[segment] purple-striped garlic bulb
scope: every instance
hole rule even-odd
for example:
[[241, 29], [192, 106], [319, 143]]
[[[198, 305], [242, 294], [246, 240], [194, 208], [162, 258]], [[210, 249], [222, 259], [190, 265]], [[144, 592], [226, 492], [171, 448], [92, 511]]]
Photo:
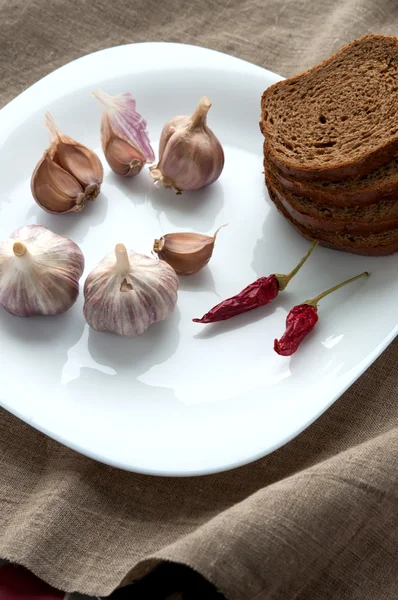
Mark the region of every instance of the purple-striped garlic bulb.
[[153, 323], [167, 318], [174, 310], [177, 300], [178, 278], [172, 267], [162, 260], [158, 260], [127, 250], [123, 244], [117, 244], [114, 251], [107, 255], [87, 277], [84, 287], [84, 314], [87, 322], [94, 330], [112, 332], [125, 336], [133, 336], [140, 335]]
[[219, 178], [224, 166], [224, 154], [222, 146], [218, 139], [207, 124], [207, 114], [212, 104], [207, 97], [202, 97], [192, 116], [178, 116], [167, 122], [162, 131], [159, 146], [159, 159], [157, 164], [150, 167], [150, 174], [156, 183], [162, 183], [165, 188], [171, 188], [178, 194], [185, 190], [194, 190], [202, 188], [213, 183]]
[[123, 93], [112, 97], [101, 90], [96, 90], [92, 95], [100, 101], [103, 109], [101, 124], [101, 140], [103, 152], [110, 167], [118, 175], [129, 177], [137, 175], [141, 170], [145, 163], [154, 163], [155, 157], [146, 129], [147, 123], [136, 110], [136, 101], [132, 98], [130, 93]]
[[56, 234], [43, 226], [35, 225], [27, 225], [16, 230], [7, 240], [0, 242], [0, 304], [10, 313], [17, 316], [54, 315], [66, 312], [76, 301], [79, 291], [79, 281], [84, 269], [84, 257], [76, 243], [69, 239]]

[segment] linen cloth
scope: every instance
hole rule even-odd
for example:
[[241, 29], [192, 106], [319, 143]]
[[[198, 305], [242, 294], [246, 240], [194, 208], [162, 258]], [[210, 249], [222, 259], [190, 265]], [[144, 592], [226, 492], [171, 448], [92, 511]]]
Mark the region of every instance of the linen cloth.
[[[24, 565], [58, 589], [106, 596], [121, 584], [140, 579], [162, 560], [174, 561], [193, 567], [230, 600], [392, 600], [398, 598], [398, 427], [398, 343], [394, 342], [381, 357], [315, 424], [286, 446], [251, 465], [213, 476], [180, 479], [158, 478], [119, 471], [90, 460], [45, 437], [3, 410], [0, 414], [0, 556]], [[173, 0], [86, 0], [4, 0], [0, 2], [0, 102], [1, 106], [53, 69], [92, 51], [120, 44], [145, 41], [172, 41], [200, 45], [235, 55], [286, 76], [305, 70], [356, 37], [372, 32], [393, 35], [398, 33], [398, 4], [393, 0], [199, 0], [192, 2]]]

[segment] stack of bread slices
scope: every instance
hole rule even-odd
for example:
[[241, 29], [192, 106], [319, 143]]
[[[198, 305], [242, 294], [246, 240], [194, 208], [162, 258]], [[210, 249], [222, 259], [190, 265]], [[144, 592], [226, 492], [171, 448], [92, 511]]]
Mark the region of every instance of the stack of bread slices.
[[280, 82], [265, 90], [262, 99], [261, 129], [265, 137], [264, 148], [264, 172], [270, 197], [280, 211], [300, 233], [310, 240], [317, 240], [324, 246], [355, 253], [371, 255], [383, 255], [398, 251], [398, 39], [391, 37], [371, 35], [359, 39], [344, 47], [325, 62], [298, 76]]

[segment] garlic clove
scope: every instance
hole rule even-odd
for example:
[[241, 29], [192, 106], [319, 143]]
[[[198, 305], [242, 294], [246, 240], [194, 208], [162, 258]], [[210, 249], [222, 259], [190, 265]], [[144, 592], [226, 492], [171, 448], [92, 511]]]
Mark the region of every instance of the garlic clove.
[[106, 256], [88, 276], [84, 286], [84, 314], [89, 326], [98, 331], [113, 332], [123, 336], [133, 336], [140, 335], [153, 323], [164, 319], [169, 316], [174, 309], [177, 301], [178, 278], [175, 272], [167, 263], [127, 250], [123, 244], [117, 244], [114, 251]]
[[155, 182], [160, 182], [167, 188], [173, 188], [178, 195], [184, 190], [192, 190], [199, 189], [215, 182], [221, 174], [224, 164], [224, 154], [223, 149], [219, 141], [207, 124], [207, 114], [212, 104], [207, 97], [202, 97], [192, 117], [179, 116], [170, 120], [163, 129], [159, 145], [159, 160], [157, 164], [150, 167], [150, 173]]
[[146, 130], [147, 124], [143, 118], [136, 110], [136, 101], [132, 98], [130, 93], [125, 93], [114, 96], [110, 96], [101, 90], [96, 90], [92, 95], [100, 101], [103, 109], [101, 124], [101, 141], [103, 150], [108, 163], [114, 172], [123, 176], [133, 176], [139, 173], [145, 163], [151, 163], [156, 159]]
[[78, 212], [83, 209], [85, 196], [83, 189], [76, 179], [45, 155], [36, 168], [31, 181], [31, 189], [33, 197], [42, 208], [48, 212], [58, 214], [56, 213]]
[[78, 212], [83, 209], [85, 200], [93, 200], [98, 196], [103, 178], [103, 170], [101, 162], [95, 153], [91, 150], [59, 131], [51, 115], [47, 112], [45, 124], [50, 134], [51, 142], [50, 146], [45, 152], [35, 169], [31, 179], [31, 189], [34, 199], [44, 210], [56, 214], [71, 212]]
[[73, 175], [73, 176], [82, 186], [85, 191], [85, 199], [90, 200], [95, 200], [100, 191], [100, 185], [102, 182], [102, 174], [100, 170], [102, 166], [98, 164], [97, 157], [93, 158], [91, 151], [86, 148], [75, 145], [60, 143], [54, 158], [62, 168]]
[[137, 149], [130, 145], [122, 139], [113, 137], [109, 141], [104, 151], [108, 164], [115, 173], [122, 176], [132, 176], [136, 175], [140, 172], [146, 161], [142, 154], [139, 153]]
[[227, 225], [223, 225], [217, 230], [213, 236], [209, 236], [196, 233], [186, 232], [179, 232], [166, 235], [154, 240], [153, 250], [160, 258], [168, 263], [175, 270], [178, 275], [188, 275], [196, 273], [204, 267], [209, 261], [212, 255], [216, 238], [220, 229]]
[[103, 180], [103, 167], [97, 155], [90, 149], [76, 141], [59, 130], [51, 114], [47, 112], [46, 117], [45, 124], [55, 145], [53, 158], [60, 166], [74, 177], [82, 186], [86, 193], [86, 199], [93, 200], [97, 197], [100, 191], [100, 186]]
[[55, 315], [67, 311], [76, 301], [79, 291], [79, 280], [84, 270], [84, 257], [79, 247], [70, 239], [57, 235], [46, 228], [38, 225], [29, 225], [20, 228], [11, 235], [9, 239], [0, 243], [0, 304], [10, 313], [17, 316], [48, 315]]

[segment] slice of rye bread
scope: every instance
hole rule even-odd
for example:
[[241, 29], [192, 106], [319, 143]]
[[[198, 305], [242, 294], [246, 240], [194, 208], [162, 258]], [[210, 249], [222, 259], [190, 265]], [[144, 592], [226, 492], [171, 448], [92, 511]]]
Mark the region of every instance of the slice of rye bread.
[[332, 233], [314, 229], [309, 229], [300, 224], [291, 217], [279, 201], [277, 196], [268, 183], [268, 191], [271, 199], [279, 211], [302, 236], [311, 241], [317, 241], [323, 246], [333, 249], [356, 254], [371, 256], [382, 256], [392, 254], [398, 251], [398, 229], [390, 230], [386, 232], [365, 234]]
[[[345, 207], [364, 206], [383, 200], [398, 200], [398, 156], [384, 165], [366, 175], [333, 182], [325, 181], [310, 181], [300, 180], [284, 173], [272, 162], [272, 168], [274, 175], [285, 189], [309, 199], [316, 204]], [[270, 164], [267, 141], [265, 139], [264, 148], [264, 164]]]
[[262, 96], [262, 114], [260, 127], [268, 142], [270, 151], [269, 158], [284, 172], [298, 178], [318, 180], [335, 181], [367, 174], [393, 159], [398, 153], [398, 38], [379, 35], [369, 35], [352, 42], [325, 61], [304, 73], [277, 83], [268, 88]]
[[293, 193], [285, 188], [276, 177], [272, 165], [265, 165], [264, 173], [268, 184], [276, 195], [278, 200], [293, 219], [298, 223], [310, 229], [318, 229], [323, 231], [349, 233], [375, 233], [398, 228], [398, 200], [384, 200], [367, 206], [351, 207], [346, 208], [327, 205], [319, 205], [304, 197]]

